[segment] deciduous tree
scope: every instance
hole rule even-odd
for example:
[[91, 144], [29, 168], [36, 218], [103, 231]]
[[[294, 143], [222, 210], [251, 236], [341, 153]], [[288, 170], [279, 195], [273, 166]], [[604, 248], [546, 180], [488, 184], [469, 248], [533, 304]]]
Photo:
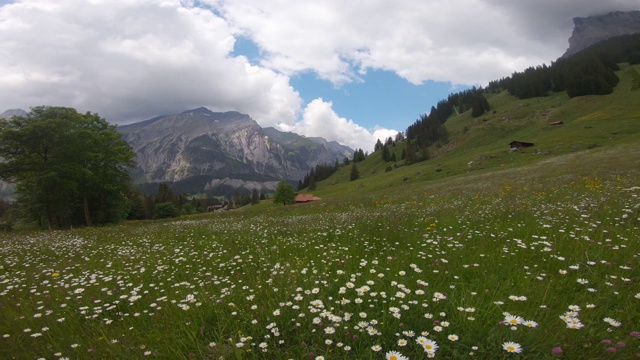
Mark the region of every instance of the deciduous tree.
[[293, 204], [295, 201], [295, 194], [293, 190], [292, 186], [283, 180], [278, 183], [275, 194], [273, 200], [274, 203], [277, 204], [282, 203], [284, 207], [288, 204]]
[[30, 218], [51, 229], [81, 224], [88, 225], [118, 221], [127, 215], [129, 203], [126, 196], [129, 180], [127, 168], [133, 166], [134, 154], [128, 144], [122, 139], [113, 126], [96, 114], [89, 113], [81, 114], [74, 109], [62, 107], [34, 107], [27, 116], [13, 118], [0, 124], [0, 157], [4, 159], [0, 166], [0, 176], [3, 180], [16, 183], [16, 191], [19, 205]]

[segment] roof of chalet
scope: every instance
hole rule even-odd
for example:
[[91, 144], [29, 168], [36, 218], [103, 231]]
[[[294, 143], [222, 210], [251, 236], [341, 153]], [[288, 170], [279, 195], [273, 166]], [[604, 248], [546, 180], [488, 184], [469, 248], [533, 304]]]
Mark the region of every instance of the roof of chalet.
[[311, 194], [298, 194], [295, 198], [295, 202], [300, 203], [314, 201], [316, 201], [322, 199]]
[[508, 144], [512, 147], [510, 148], [525, 147], [529, 147], [534, 146], [534, 143], [527, 142], [521, 141], [513, 141]]

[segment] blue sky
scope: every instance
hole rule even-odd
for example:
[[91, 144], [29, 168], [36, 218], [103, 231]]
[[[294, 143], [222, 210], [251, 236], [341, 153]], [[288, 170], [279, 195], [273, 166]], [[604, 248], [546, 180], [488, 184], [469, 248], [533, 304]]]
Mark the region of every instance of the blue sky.
[[[335, 84], [328, 80], [320, 78], [314, 71], [307, 71], [291, 76], [290, 83], [300, 95], [305, 104], [317, 98], [321, 98], [326, 101], [330, 101], [335, 112], [369, 129], [381, 127], [403, 131], [422, 114], [429, 111], [432, 106], [453, 92], [461, 91], [470, 87], [466, 85], [459, 85], [455, 86], [449, 82], [428, 80], [421, 84], [413, 84], [402, 78], [392, 71], [378, 70], [371, 70], [363, 74], [359, 74], [357, 80], [344, 84]], [[241, 36], [236, 38], [233, 54], [245, 56], [252, 64], [260, 64], [260, 49], [253, 41]]]
[[70, 106], [82, 111], [96, 112], [114, 124], [125, 124], [205, 106], [214, 111], [238, 111], [248, 114], [260, 124], [309, 136], [318, 136], [370, 151], [378, 138], [385, 138], [405, 129], [448, 94], [497, 79], [518, 71], [555, 60], [566, 51], [573, 26], [572, 18], [639, 9], [638, 0], [560, 0], [449, 0], [369, 0], [365, 2], [286, 0], [124, 0], [94, 1], [0, 0], [0, 111], [43, 105]]

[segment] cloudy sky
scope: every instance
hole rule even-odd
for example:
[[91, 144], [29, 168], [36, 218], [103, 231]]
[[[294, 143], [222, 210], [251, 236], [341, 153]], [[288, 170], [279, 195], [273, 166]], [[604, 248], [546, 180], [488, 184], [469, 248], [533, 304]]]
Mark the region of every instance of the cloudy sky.
[[248, 114], [264, 126], [335, 140], [355, 148], [372, 149], [376, 137], [385, 138], [405, 128], [450, 93], [508, 75], [532, 65], [548, 64], [565, 52], [573, 26], [572, 18], [618, 11], [640, 10], [639, 0], [369, 0], [363, 1], [243, 0], [0, 0], [0, 111], [43, 105], [67, 106], [98, 113], [112, 123], [124, 124], [204, 106], [216, 111], [236, 110]]

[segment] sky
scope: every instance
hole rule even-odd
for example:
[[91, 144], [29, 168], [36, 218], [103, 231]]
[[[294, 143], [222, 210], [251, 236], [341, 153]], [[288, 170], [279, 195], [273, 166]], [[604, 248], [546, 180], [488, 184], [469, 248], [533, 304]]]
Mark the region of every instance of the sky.
[[371, 152], [377, 138], [384, 139], [404, 130], [449, 94], [475, 86], [485, 86], [490, 82], [531, 66], [549, 64], [565, 52], [573, 27], [573, 18], [604, 14], [613, 11], [640, 10], [640, 0], [378, 0], [356, 1], [332, 0], [313, 1], [299, 0], [0, 0], [0, 111], [44, 105], [70, 107], [99, 114], [113, 124], [126, 124], [205, 106], [213, 111], [237, 111], [248, 114], [263, 127], [269, 126], [307, 136], [319, 136]]

